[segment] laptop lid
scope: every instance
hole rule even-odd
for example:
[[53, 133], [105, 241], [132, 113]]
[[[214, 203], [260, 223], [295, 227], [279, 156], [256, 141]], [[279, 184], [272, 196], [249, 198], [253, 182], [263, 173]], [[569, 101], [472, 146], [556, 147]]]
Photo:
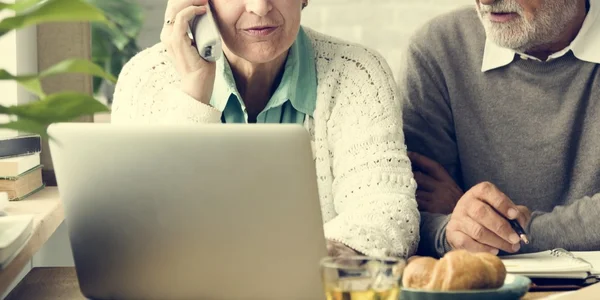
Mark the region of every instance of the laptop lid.
[[232, 124], [167, 126], [163, 125], [71, 124], [53, 124], [48, 131], [54, 139], [50, 144], [60, 195], [64, 204], [71, 245], [81, 290], [85, 296], [95, 299], [325, 299], [319, 271], [319, 261], [326, 253], [315, 168], [308, 133], [299, 125], [250, 125]]

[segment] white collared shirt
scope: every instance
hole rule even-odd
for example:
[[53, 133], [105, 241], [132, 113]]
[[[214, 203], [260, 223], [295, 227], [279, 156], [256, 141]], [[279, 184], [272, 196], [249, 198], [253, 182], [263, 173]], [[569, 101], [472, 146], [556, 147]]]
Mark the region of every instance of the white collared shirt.
[[[600, 0], [590, 0], [590, 9], [578, 34], [569, 46], [564, 49], [549, 56], [546, 62], [563, 56], [571, 50], [577, 58], [584, 61], [600, 64]], [[501, 47], [494, 43], [490, 39], [486, 39], [485, 47], [482, 66], [482, 72], [484, 72], [505, 66], [511, 63], [514, 59], [515, 55], [519, 55], [521, 59], [529, 59], [536, 60], [541, 62], [541, 60], [533, 56], [517, 52], [511, 49]]]

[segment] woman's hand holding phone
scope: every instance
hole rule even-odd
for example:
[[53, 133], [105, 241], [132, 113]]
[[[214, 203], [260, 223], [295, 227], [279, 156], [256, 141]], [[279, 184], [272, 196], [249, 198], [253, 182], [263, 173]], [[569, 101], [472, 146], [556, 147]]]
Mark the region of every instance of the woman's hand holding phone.
[[165, 22], [160, 36], [161, 42], [165, 45], [168, 54], [181, 78], [181, 87], [182, 91], [199, 101], [208, 105], [212, 94], [215, 77], [216, 67], [215, 62], [208, 62], [201, 58], [196, 47], [192, 43], [192, 41], [188, 35], [189, 24], [195, 17], [206, 13], [208, 0], [169, 0], [167, 6], [165, 14]]

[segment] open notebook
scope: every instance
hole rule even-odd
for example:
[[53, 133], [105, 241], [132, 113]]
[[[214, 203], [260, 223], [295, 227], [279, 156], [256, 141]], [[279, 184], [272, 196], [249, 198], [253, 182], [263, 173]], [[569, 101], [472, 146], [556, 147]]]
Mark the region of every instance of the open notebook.
[[600, 251], [584, 252], [569, 252], [563, 249], [555, 249], [547, 251], [535, 253], [514, 255], [501, 258], [506, 268], [508, 273], [517, 274], [533, 278], [581, 279], [588, 279], [600, 278]]

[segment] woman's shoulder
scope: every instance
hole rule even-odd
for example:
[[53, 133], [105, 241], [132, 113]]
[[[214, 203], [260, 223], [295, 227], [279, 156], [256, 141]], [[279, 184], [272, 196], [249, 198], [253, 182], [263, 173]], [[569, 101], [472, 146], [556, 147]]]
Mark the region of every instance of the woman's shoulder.
[[176, 73], [161, 43], [158, 43], [153, 46], [143, 49], [128, 60], [119, 74], [114, 93], [112, 109], [112, 116], [113, 120], [121, 119], [128, 120], [132, 118], [140, 118], [152, 116], [152, 111], [163, 109], [162, 105], [165, 104], [161, 101], [156, 101], [155, 96], [161, 93], [170, 84], [177, 80]]
[[163, 44], [159, 42], [154, 45], [140, 51], [131, 58], [129, 60], [124, 66], [119, 76], [119, 79], [135, 79], [139, 81], [144, 78], [152, 78], [158, 76], [167, 79], [176, 75], [176, 73], [172, 65], [166, 52], [166, 49]]
[[[315, 56], [319, 94], [328, 95], [331, 89], [342, 91], [346, 96], [328, 100], [335, 104], [342, 104], [355, 103], [362, 106], [366, 98], [378, 97], [379, 101], [388, 105], [392, 102], [398, 102], [393, 74], [386, 60], [377, 51], [356, 43], [348, 42], [341, 39], [320, 33], [311, 29], [305, 28], [308, 37], [312, 40]], [[374, 105], [367, 105], [372, 109], [379, 109]]]
[[340, 38], [325, 34], [305, 26], [303, 28], [312, 43], [315, 54], [317, 67], [319, 69], [329, 70], [339, 68], [344, 69], [342, 71], [354, 72], [358, 71], [377, 72], [382, 72], [387, 73], [389, 69], [389, 65], [383, 56], [377, 51], [361, 44], [344, 40]]

